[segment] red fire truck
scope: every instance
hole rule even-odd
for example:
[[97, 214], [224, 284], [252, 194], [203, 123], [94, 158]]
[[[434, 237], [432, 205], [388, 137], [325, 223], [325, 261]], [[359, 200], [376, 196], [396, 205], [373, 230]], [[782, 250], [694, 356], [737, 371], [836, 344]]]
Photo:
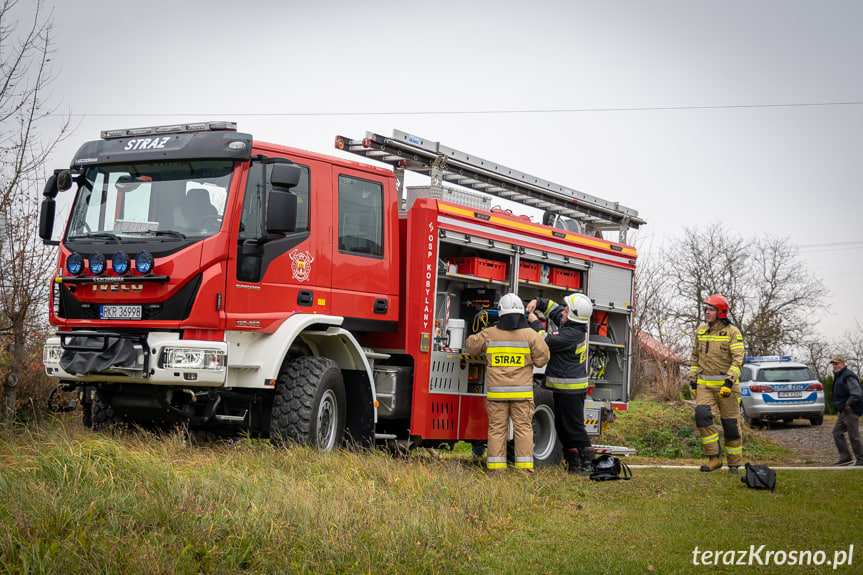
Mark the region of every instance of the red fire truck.
[[[267, 437], [277, 446], [296, 441], [326, 450], [348, 443], [369, 446], [385, 442], [403, 448], [485, 440], [485, 359], [464, 354], [465, 337], [496, 321], [496, 301], [506, 292], [555, 298], [581, 290], [596, 303], [590, 339], [591, 391], [586, 407], [588, 431], [595, 436], [629, 400], [631, 314], [636, 251], [625, 243], [626, 231], [643, 223], [635, 211], [396, 130], [391, 138], [371, 133], [358, 141], [336, 136], [336, 148], [388, 165], [383, 167], [257, 141], [228, 121], [106, 131], [79, 149], [68, 170], [57, 170], [45, 185], [39, 236], [60, 248], [49, 311], [56, 333], [45, 345], [44, 368], [67, 391], [77, 390], [86, 424], [97, 429], [123, 423], [158, 428], [180, 424], [222, 434]], [[536, 465], [551, 464], [561, 458], [548, 393], [536, 388]], [[56, 196], [75, 191], [62, 240], [52, 241]], [[404, 187], [405, 171], [430, 176], [428, 186]], [[538, 221], [516, 214], [501, 204], [529, 206]], [[601, 239], [603, 230], [618, 231], [621, 243]]]

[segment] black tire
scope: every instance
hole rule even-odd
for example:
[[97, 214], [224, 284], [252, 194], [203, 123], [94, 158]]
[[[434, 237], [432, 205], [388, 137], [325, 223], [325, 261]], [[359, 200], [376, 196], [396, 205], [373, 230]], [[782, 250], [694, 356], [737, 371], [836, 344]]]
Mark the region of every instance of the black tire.
[[[124, 421], [122, 417], [116, 414], [113, 408], [108, 404], [102, 402], [97, 393], [92, 402], [90, 418], [92, 423], [92, 429], [95, 431], [118, 431], [123, 427]], [[84, 419], [85, 426], [86, 424], [87, 414], [85, 410]]]
[[535, 411], [532, 422], [534, 438], [534, 467], [541, 468], [558, 465], [562, 460], [562, 445], [557, 435], [555, 425], [553, 396], [552, 392], [537, 386], [534, 390]]
[[270, 441], [276, 447], [287, 447], [291, 442], [313, 447], [323, 451], [329, 451], [343, 444], [346, 422], [346, 399], [342, 375], [336, 363], [330, 359], [308, 356], [290, 360], [283, 366], [276, 383], [270, 426]]
[[809, 419], [811, 425], [814, 426], [819, 426], [823, 424], [824, 417], [823, 414]]

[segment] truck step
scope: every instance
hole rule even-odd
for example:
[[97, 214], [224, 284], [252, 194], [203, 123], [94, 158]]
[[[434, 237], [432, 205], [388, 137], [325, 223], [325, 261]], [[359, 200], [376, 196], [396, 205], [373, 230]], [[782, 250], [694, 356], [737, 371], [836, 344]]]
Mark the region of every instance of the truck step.
[[233, 422], [242, 422], [246, 419], [247, 411], [244, 411], [242, 415], [234, 415], [217, 414], [213, 417], [218, 421]]
[[622, 456], [634, 455], [637, 450], [623, 446], [601, 445], [592, 445], [597, 454], [624, 455]]

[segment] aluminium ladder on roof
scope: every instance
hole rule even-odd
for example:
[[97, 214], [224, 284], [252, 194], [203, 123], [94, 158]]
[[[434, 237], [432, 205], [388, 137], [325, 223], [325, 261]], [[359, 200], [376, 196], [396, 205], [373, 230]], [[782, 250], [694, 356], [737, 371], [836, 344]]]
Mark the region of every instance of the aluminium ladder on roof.
[[[645, 223], [636, 210], [622, 206], [617, 202], [610, 202], [483, 159], [399, 130], [394, 130], [391, 138], [368, 131], [363, 140], [355, 140], [340, 136], [336, 138], [336, 148], [393, 166], [398, 176], [403, 169], [427, 175], [431, 178], [432, 187], [440, 187], [444, 181], [536, 208], [569, 217], [582, 223], [590, 230], [611, 230], [620, 232], [622, 242], [628, 228], [636, 228]], [[399, 176], [399, 185], [403, 180]]]

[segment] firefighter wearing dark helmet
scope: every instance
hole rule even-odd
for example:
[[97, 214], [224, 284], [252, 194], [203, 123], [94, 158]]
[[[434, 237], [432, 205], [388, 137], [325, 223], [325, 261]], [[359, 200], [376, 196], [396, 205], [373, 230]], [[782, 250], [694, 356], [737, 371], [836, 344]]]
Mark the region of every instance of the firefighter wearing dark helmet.
[[701, 436], [705, 456], [709, 458], [707, 464], [700, 467], [701, 471], [710, 472], [723, 466], [719, 437], [720, 428], [715, 423], [716, 415], [720, 419], [725, 445], [725, 452], [730, 473], [737, 473], [742, 459], [742, 441], [739, 422], [739, 405], [740, 389], [738, 381], [744, 357], [744, 342], [740, 331], [728, 319], [729, 304], [725, 297], [716, 293], [704, 300], [704, 310], [706, 323], [699, 325], [693, 346], [690, 385], [696, 398], [695, 421]]

